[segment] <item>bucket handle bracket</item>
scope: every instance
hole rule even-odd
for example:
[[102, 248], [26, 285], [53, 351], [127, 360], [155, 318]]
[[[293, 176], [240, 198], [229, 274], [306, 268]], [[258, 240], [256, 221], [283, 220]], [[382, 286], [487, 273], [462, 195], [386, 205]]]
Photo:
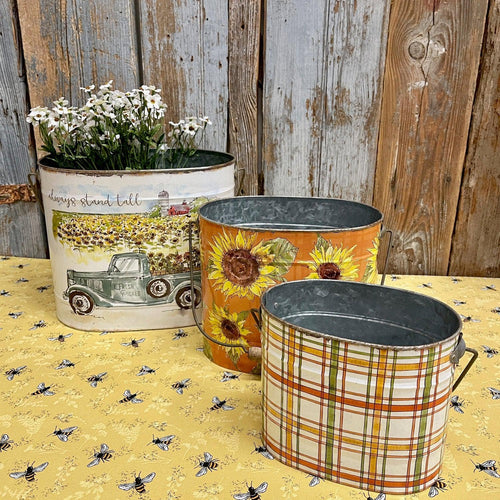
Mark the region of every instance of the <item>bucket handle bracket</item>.
[[459, 340], [457, 345], [450, 355], [450, 362], [456, 366], [457, 366], [460, 360], [465, 353], [468, 352], [472, 354], [472, 356], [458, 378], [453, 384], [452, 391], [455, 391], [478, 357], [478, 352], [474, 349], [466, 347], [465, 341], [461, 332], [460, 334]]

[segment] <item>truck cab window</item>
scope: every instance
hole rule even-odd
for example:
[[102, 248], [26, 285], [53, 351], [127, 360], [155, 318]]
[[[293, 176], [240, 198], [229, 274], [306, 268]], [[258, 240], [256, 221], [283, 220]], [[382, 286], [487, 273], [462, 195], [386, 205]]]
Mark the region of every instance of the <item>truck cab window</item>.
[[116, 259], [111, 270], [116, 273], [136, 272], [140, 272], [139, 265], [139, 260], [135, 258], [122, 258], [120, 259]]

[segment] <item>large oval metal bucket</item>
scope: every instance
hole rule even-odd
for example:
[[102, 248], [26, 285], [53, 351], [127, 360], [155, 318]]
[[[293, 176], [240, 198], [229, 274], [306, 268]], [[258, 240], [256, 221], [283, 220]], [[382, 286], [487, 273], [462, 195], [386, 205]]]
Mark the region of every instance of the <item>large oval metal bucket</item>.
[[243, 347], [260, 346], [260, 334], [248, 312], [259, 306], [261, 294], [270, 287], [284, 281], [321, 278], [374, 282], [377, 277], [377, 253], [383, 215], [375, 208], [360, 203], [335, 199], [289, 197], [249, 196], [209, 202], [199, 210], [200, 230], [203, 310], [202, 321], [204, 330], [208, 336], [225, 345], [221, 345], [205, 339], [205, 354], [220, 366], [245, 372], [260, 372], [260, 363], [248, 357]]
[[263, 440], [269, 452], [284, 463], [313, 475], [365, 490], [398, 494], [414, 493], [429, 487], [438, 478], [443, 458], [445, 434], [455, 365], [465, 348], [460, 332], [462, 320], [450, 307], [430, 297], [377, 285], [320, 280], [285, 283], [264, 292], [261, 305], [263, 424]]
[[197, 305], [201, 300], [197, 234], [192, 259], [188, 251], [189, 222], [197, 219], [198, 208], [208, 200], [234, 196], [234, 158], [229, 153], [202, 152], [217, 164], [206, 167], [128, 171], [98, 171], [68, 170], [40, 165], [41, 190], [51, 259], [57, 318], [70, 327], [85, 330], [138, 330], [179, 327], [195, 324], [191, 312], [190, 261], [194, 260], [195, 274], [195, 300]]

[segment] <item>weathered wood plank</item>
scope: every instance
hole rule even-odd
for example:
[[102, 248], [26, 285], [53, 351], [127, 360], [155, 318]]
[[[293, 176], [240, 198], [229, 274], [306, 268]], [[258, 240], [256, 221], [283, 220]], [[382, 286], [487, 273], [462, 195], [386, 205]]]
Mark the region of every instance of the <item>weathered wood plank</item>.
[[423, 1], [415, 2], [397, 0], [392, 3], [389, 33], [374, 199], [374, 205], [384, 213], [387, 226], [395, 231], [394, 246], [389, 272], [417, 274], [447, 274], [451, 242], [459, 193], [473, 98], [475, 89], [481, 44], [488, 1], [460, 2]]
[[486, 32], [479, 74], [478, 88], [474, 102], [472, 122], [465, 164], [465, 169], [461, 189], [460, 200], [453, 238], [449, 272], [454, 275], [466, 275], [500, 277], [500, 271], [500, 2], [495, 1], [490, 3]]
[[326, 50], [323, 63], [326, 67], [326, 106], [324, 111], [320, 169], [314, 170], [317, 195], [372, 203], [380, 115], [390, 2], [377, 2], [363, 0], [355, 2], [331, 2], [327, 29]]
[[237, 157], [238, 168], [244, 171], [243, 185], [240, 194], [253, 195], [258, 194], [258, 100], [259, 59], [261, 0], [231, 0], [229, 4], [229, 35], [228, 40], [229, 62], [229, 109], [229, 151]]
[[263, 167], [265, 178], [265, 193], [282, 194], [332, 196], [371, 202], [381, 96], [381, 85], [388, 18], [389, 2], [371, 2], [367, 0], [352, 2], [317, 1], [309, 3], [294, 0], [287, 2], [272, 2], [267, 5], [263, 125]]
[[138, 85], [137, 44], [135, 34], [134, 0], [116, 0], [112, 2], [102, 2], [98, 0], [18, 0], [20, 21], [24, 48], [31, 104], [48, 106], [57, 98], [64, 96], [73, 104], [82, 103], [85, 97], [80, 88], [91, 84], [99, 85], [113, 79], [115, 88], [128, 90]]
[[176, 122], [186, 116], [208, 116], [214, 124], [207, 128], [202, 146], [206, 148], [225, 151], [227, 147], [228, 55], [228, 3], [215, 0], [206, 0], [195, 2], [191, 0], [146, 0], [140, 3], [140, 31], [142, 50], [144, 81], [162, 88], [162, 96], [168, 107], [167, 114], [168, 120]]
[[[0, 185], [24, 184], [28, 182], [28, 174], [36, 165], [34, 146], [31, 140], [29, 127], [25, 120], [28, 109], [26, 84], [24, 68], [22, 61], [22, 48], [20, 40], [15, 2], [8, 0], [0, 0], [0, 33], [1, 37], [0, 50]], [[30, 257], [47, 257], [44, 230], [44, 225], [39, 207], [37, 203], [21, 201], [0, 206], [0, 255], [14, 255]]]

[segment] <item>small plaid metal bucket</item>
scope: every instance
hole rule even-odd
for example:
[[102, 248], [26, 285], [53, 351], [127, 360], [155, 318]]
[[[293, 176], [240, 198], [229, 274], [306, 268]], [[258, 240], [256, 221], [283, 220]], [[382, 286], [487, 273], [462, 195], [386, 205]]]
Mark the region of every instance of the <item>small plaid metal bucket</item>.
[[[411, 494], [427, 488], [438, 478], [442, 464], [446, 426], [451, 394], [477, 357], [477, 352], [466, 347], [462, 338], [460, 317], [447, 305], [429, 297], [401, 290], [363, 283], [313, 280], [283, 283], [268, 290], [261, 296], [260, 323], [262, 338], [263, 438], [269, 452], [282, 462], [316, 476], [360, 489], [395, 494]], [[474, 354], [453, 387], [454, 368], [466, 350]]]

